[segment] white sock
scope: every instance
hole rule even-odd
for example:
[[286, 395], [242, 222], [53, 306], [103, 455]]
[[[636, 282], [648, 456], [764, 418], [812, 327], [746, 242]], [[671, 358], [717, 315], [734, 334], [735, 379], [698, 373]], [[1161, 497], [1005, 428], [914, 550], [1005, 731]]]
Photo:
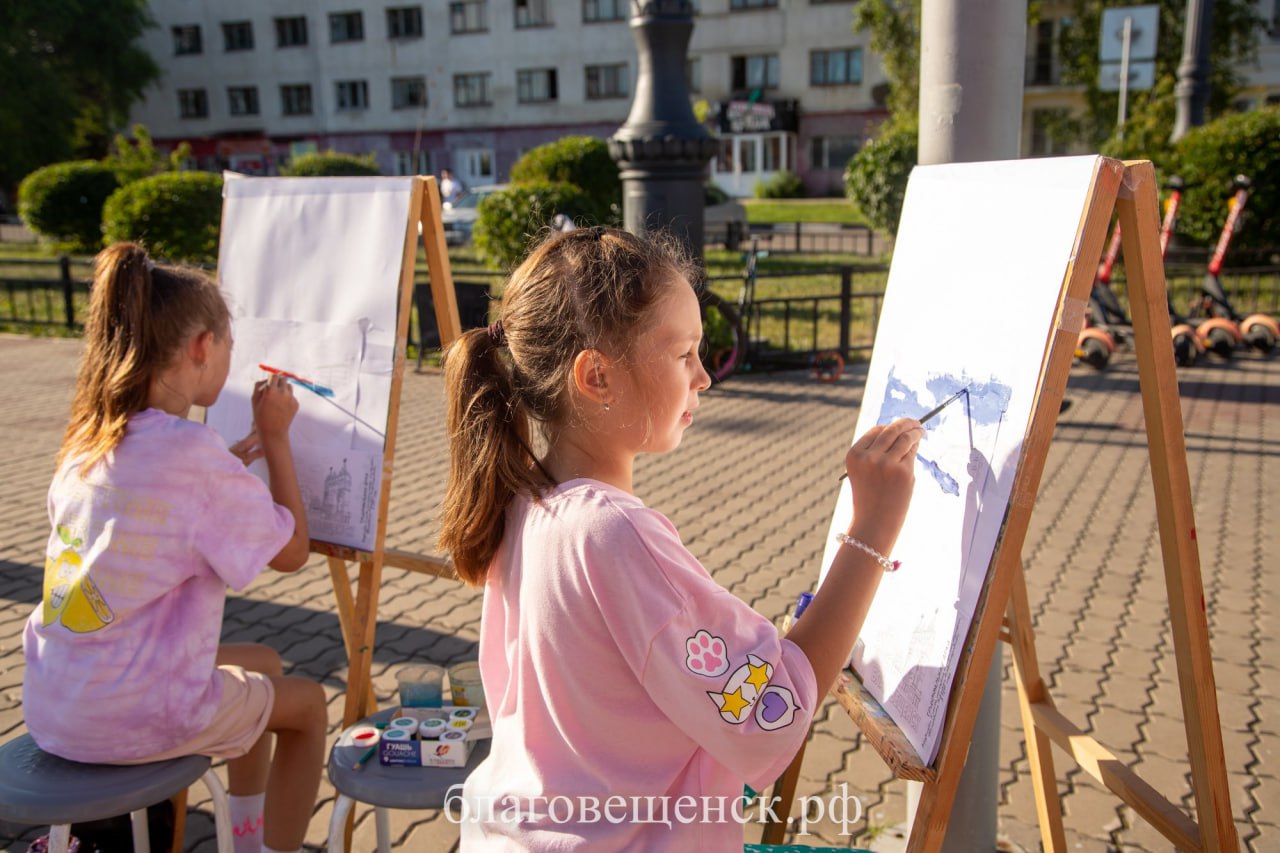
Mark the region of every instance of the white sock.
[[263, 818], [265, 793], [241, 796], [233, 795], [229, 796], [230, 817], [233, 831], [233, 843], [235, 853], [260, 853], [263, 849]]

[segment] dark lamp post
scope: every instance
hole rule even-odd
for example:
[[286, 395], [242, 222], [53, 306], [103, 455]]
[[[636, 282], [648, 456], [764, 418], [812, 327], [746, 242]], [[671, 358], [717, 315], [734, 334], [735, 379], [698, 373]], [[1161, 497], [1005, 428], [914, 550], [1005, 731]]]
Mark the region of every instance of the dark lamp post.
[[690, 0], [632, 0], [631, 29], [637, 45], [639, 68], [631, 111], [626, 121], [609, 140], [610, 154], [620, 166], [623, 189], [624, 228], [638, 235], [653, 230], [667, 230], [682, 239], [697, 258], [702, 258], [704, 235], [704, 208], [703, 183], [707, 164], [716, 151], [717, 142], [696, 119], [691, 108], [685, 73], [688, 46], [693, 27], [693, 9]]

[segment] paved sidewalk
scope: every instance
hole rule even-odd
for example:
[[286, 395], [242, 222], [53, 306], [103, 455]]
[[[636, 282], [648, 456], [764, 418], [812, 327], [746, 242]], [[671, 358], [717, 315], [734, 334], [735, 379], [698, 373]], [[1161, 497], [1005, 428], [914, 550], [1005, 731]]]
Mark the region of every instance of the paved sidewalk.
[[[1075, 368], [1067, 392], [1074, 405], [1060, 418], [1024, 553], [1041, 666], [1060, 707], [1174, 801], [1189, 802], [1188, 768], [1169, 630], [1135, 362], [1122, 355], [1105, 374]], [[835, 385], [822, 385], [799, 373], [739, 377], [707, 394], [681, 449], [641, 460], [636, 479], [640, 496], [672, 517], [688, 545], [722, 583], [767, 616], [780, 621], [800, 592], [813, 587], [843, 457], [855, 420], [864, 374], [854, 369]], [[1280, 550], [1274, 507], [1280, 488], [1280, 361], [1247, 356], [1233, 363], [1189, 369], [1180, 378], [1232, 803], [1244, 850], [1280, 850], [1279, 710], [1267, 703], [1280, 691], [1280, 644], [1271, 614], [1280, 591], [1267, 560]], [[80, 343], [0, 335], [0, 433], [6, 449], [0, 469], [0, 740], [21, 733], [21, 625], [40, 596], [47, 485], [68, 409]], [[291, 670], [325, 684], [333, 734], [340, 728], [346, 665], [327, 572], [319, 559], [295, 576], [268, 573], [227, 604], [225, 640], [266, 642], [280, 652]], [[394, 672], [405, 660], [451, 663], [476, 654], [479, 594], [452, 582], [386, 569], [373, 671], [381, 703], [394, 702]], [[827, 702], [809, 745], [799, 794], [814, 796], [847, 785], [867, 812], [845, 837], [836, 823], [820, 820], [803, 843], [894, 848], [892, 827], [904, 819], [905, 793], [838, 707]], [[393, 547], [430, 550], [446, 471], [440, 375], [410, 373], [405, 382], [388, 541]], [[1169, 850], [1170, 845], [1059, 753], [1054, 754], [1070, 846], [1078, 851]], [[1036, 814], [1007, 654], [1000, 776], [1000, 829], [1009, 847], [1038, 849]], [[454, 848], [457, 829], [438, 812], [395, 812], [391, 821], [396, 845], [411, 852]], [[190, 849], [214, 850], [207, 801], [196, 787], [186, 837]], [[307, 838], [308, 848], [323, 846], [334, 794], [325, 782]], [[21, 850], [44, 830], [0, 824], [5, 850]], [[372, 811], [359, 810], [355, 850], [374, 849]]]

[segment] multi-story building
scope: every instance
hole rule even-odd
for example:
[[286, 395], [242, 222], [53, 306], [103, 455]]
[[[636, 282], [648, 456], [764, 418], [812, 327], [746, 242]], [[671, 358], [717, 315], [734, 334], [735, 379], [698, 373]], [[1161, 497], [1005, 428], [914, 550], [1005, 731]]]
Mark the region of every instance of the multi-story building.
[[[637, 74], [636, 48], [629, 26], [630, 0], [430, 0], [424, 3], [357, 0], [152, 0], [152, 12], [159, 26], [145, 35], [145, 46], [163, 68], [163, 76], [132, 113], [163, 147], [187, 140], [201, 166], [270, 174], [290, 156], [315, 149], [374, 154], [385, 173], [430, 173], [448, 167], [470, 185], [502, 181], [523, 151], [566, 135], [610, 136], [628, 116]], [[814, 193], [840, 192], [843, 165], [883, 117], [883, 77], [877, 62], [867, 62], [866, 34], [853, 33], [848, 0], [700, 0], [686, 69], [696, 113], [722, 138], [721, 153], [712, 165], [712, 179], [734, 195], [749, 195], [757, 183], [785, 170], [799, 173]]]
[[[164, 148], [188, 141], [200, 166], [269, 174], [297, 153], [315, 150], [373, 153], [387, 174], [434, 173], [448, 166], [469, 186], [502, 181], [523, 151], [566, 135], [611, 136], [628, 116], [637, 74], [636, 48], [628, 25], [631, 0], [319, 0], [151, 0], [158, 27], [147, 32], [144, 43], [164, 73], [132, 113]], [[867, 46], [867, 34], [852, 31], [850, 0], [698, 0], [686, 74], [697, 114], [722, 141], [711, 167], [711, 179], [733, 195], [750, 195], [757, 184], [784, 170], [798, 173], [814, 194], [840, 193], [843, 166], [886, 114], [883, 103], [887, 87], [880, 62]], [[1055, 110], [1080, 110], [1083, 90], [1062, 85], [1056, 46], [1058, 30], [1069, 23], [1070, 3], [1041, 3], [1038, 21], [1028, 29], [1022, 146], [1024, 156], [1069, 153], [1044, 131]], [[1269, 22], [1257, 63], [1243, 68], [1248, 84], [1241, 105], [1255, 106], [1280, 100], [1280, 0], [1257, 0], [1259, 14]]]

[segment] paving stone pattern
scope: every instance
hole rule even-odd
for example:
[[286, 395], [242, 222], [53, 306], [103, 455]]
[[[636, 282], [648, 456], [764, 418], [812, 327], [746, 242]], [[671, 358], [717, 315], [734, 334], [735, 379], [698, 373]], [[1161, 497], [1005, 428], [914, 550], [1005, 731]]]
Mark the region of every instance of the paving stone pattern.
[[[1191, 808], [1189, 774], [1135, 361], [1122, 353], [1103, 374], [1075, 367], [1067, 390], [1072, 405], [1060, 418], [1023, 552], [1041, 665], [1058, 706], [1173, 800]], [[721, 583], [769, 618], [780, 622], [800, 592], [812, 588], [865, 374], [855, 366], [836, 384], [820, 384], [802, 372], [739, 377], [705, 394], [694, 426], [677, 452], [640, 460], [635, 481], [641, 498], [670, 515], [689, 546]], [[1269, 573], [1268, 557], [1280, 552], [1275, 509], [1280, 483], [1280, 361], [1251, 356], [1186, 370], [1179, 376], [1233, 812], [1245, 850], [1280, 850], [1280, 713], [1267, 703], [1280, 689], [1275, 661], [1280, 649], [1271, 618], [1280, 589]], [[0, 738], [21, 733], [22, 624], [39, 598], [46, 527], [45, 494], [69, 406], [80, 342], [0, 335], [0, 433], [7, 451], [0, 459]], [[228, 598], [224, 639], [267, 643], [279, 651], [289, 671], [316, 679], [326, 687], [332, 735], [340, 729], [347, 670], [329, 576], [322, 559], [293, 575], [266, 572], [246, 593]], [[384, 572], [373, 666], [375, 690], [382, 705], [394, 703], [394, 670], [407, 661], [455, 662], [476, 655], [480, 594], [459, 584], [389, 569]], [[846, 789], [860, 799], [865, 814], [847, 836], [827, 817], [812, 824], [804, 843], [893, 848], [891, 828], [905, 820], [906, 793], [838, 707], [829, 702], [821, 709], [806, 753], [799, 793], [810, 797]], [[405, 378], [388, 537], [393, 547], [431, 552], [447, 468], [440, 374], [410, 372]], [[1085, 851], [1169, 850], [1171, 845], [1060, 753], [1054, 755], [1070, 847]], [[1013, 685], [1011, 655], [1006, 651], [999, 790], [1000, 840], [1007, 849], [1039, 849], [1036, 810]], [[392, 812], [392, 834], [400, 850], [432, 851], [456, 849], [458, 830], [441, 812]], [[185, 842], [191, 850], [214, 850], [208, 796], [194, 787]], [[323, 848], [334, 795], [326, 780], [306, 839], [308, 849]], [[21, 850], [44, 829], [0, 824], [4, 850]], [[354, 849], [374, 848], [373, 812], [358, 806]]]

